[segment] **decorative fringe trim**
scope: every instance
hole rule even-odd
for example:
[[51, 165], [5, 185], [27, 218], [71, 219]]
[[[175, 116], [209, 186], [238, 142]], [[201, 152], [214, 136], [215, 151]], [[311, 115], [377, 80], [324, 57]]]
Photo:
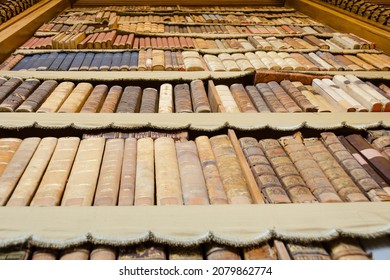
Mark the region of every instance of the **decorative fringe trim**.
[[85, 234], [80, 236], [69, 239], [63, 240], [53, 240], [38, 236], [32, 236], [30, 241], [29, 244], [33, 246], [52, 249], [65, 249], [81, 245], [88, 243], [89, 239], [89, 234]]
[[0, 238], [0, 249], [2, 249], [8, 247], [22, 245], [22, 244], [29, 243], [31, 240], [31, 236], [29, 235], [24, 235], [26, 236], [21, 236], [13, 238], [2, 239], [2, 241]]

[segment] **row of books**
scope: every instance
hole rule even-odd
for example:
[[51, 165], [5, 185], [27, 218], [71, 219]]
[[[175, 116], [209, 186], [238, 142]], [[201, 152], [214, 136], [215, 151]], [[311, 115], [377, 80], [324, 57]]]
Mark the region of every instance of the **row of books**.
[[29, 0], [25, 1], [19, 0], [10, 0], [6, 1], [2, 1], [0, 4], [0, 24], [1, 24], [5, 22], [19, 14], [30, 7], [39, 2], [41, 1], [39, 0]]
[[[268, 203], [305, 203], [390, 201], [390, 160], [359, 134], [337, 137], [333, 132], [322, 132], [319, 138], [303, 138], [300, 133], [276, 139], [258, 139], [247, 137], [237, 139], [231, 135], [199, 136], [192, 140], [182, 138], [178, 141], [169, 137], [150, 138], [122, 138], [88, 137], [81, 139], [77, 137], [45, 138], [31, 137], [23, 139], [13, 138], [0, 138], [0, 206], [87, 206], [178, 205], [241, 204], [251, 204], [259, 200]], [[386, 141], [376, 141], [377, 145]], [[255, 180], [257, 186], [252, 185]]]
[[376, 54], [362, 53], [347, 55], [334, 55], [328, 52], [292, 53], [271, 51], [271, 52], [260, 51], [243, 53], [221, 53], [217, 55], [206, 54], [202, 56], [196, 51], [173, 51], [148, 48], [137, 51], [113, 52], [53, 52], [21, 55], [23, 54], [12, 55], [0, 65], [0, 69], [17, 71], [21, 70], [40, 71], [149, 71], [230, 71], [279, 70], [310, 71], [388, 71], [390, 67], [390, 57], [384, 54]]
[[[384, 25], [390, 26], [390, 8], [385, 6], [379, 5], [370, 1], [358, 0], [360, 1], [336, 0], [321, 0], [323, 1], [345, 10], [361, 16]], [[384, 2], [386, 1], [381, 1]]]
[[[339, 238], [331, 241], [321, 242], [312, 242], [304, 244], [293, 242], [283, 241], [275, 239], [260, 244], [251, 248], [239, 248], [222, 246], [214, 243], [210, 243], [189, 247], [178, 247], [148, 243], [132, 246], [110, 246], [87, 244], [80, 246], [72, 246], [72, 248], [63, 250], [47, 249], [40, 247], [35, 247], [28, 249], [21, 246], [16, 246], [3, 249], [0, 252], [0, 259], [29, 260], [114, 260], [225, 260], [337, 260], [368, 260], [372, 258], [375, 260], [371, 254], [374, 247], [367, 242], [354, 238]], [[388, 246], [388, 243], [383, 243]]]
[[312, 35], [306, 35], [301, 38], [297, 37], [287, 37], [283, 38], [254, 36], [249, 36], [247, 39], [241, 38], [206, 39], [198, 37], [175, 36], [169, 37], [154, 37], [135, 36], [134, 33], [121, 35], [116, 30], [105, 32], [98, 32], [89, 34], [83, 31], [61, 32], [54, 36], [37, 37], [33, 36], [20, 47], [20, 49], [125, 49], [145, 49], [150, 48], [173, 49], [201, 49], [224, 50], [240, 50], [244, 51], [265, 50], [297, 50], [302, 51], [325, 50], [341, 52], [347, 49], [374, 49], [375, 45], [371, 42], [362, 39], [356, 36], [349, 34], [333, 34], [333, 37], [329, 39], [322, 39]]
[[104, 84], [100, 84], [95, 87], [89, 83], [58, 82], [54, 80], [49, 80], [42, 82], [36, 79], [23, 80], [16, 77], [8, 79], [0, 78], [0, 112], [77, 113], [207, 113], [215, 112], [242, 113], [266, 113], [275, 112], [279, 113], [314, 112], [390, 112], [390, 88], [384, 84], [377, 86], [370, 82], [366, 83], [352, 75], [337, 75], [332, 79], [314, 79], [311, 85], [304, 85], [300, 82], [293, 82], [286, 80], [279, 83], [275, 82], [261, 83], [254, 85], [233, 84], [229, 86], [225, 85], [215, 85], [210, 80], [207, 93], [202, 80], [195, 80], [190, 83], [181, 83], [174, 85], [165, 82], [158, 88], [147, 87], [143, 89], [139, 86], [131, 85], [124, 87], [117, 85], [110, 88]]

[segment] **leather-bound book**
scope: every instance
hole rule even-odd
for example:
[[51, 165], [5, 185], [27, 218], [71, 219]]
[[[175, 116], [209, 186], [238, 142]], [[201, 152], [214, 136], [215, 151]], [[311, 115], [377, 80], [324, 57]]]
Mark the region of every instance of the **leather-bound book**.
[[140, 245], [126, 249], [122, 249], [119, 253], [119, 257], [117, 258], [120, 260], [159, 260], [159, 261], [168, 259], [164, 250], [163, 246], [157, 245], [152, 246], [148, 244], [142, 244], [144, 245]]
[[305, 56], [303, 54], [297, 53], [291, 53], [290, 56], [294, 59], [300, 64], [304, 67], [305, 67], [307, 71], [318, 71], [319, 69], [320, 68]]
[[321, 133], [321, 138], [323, 142], [339, 163], [354, 181], [360, 189], [365, 191], [369, 198], [373, 201], [386, 201], [390, 199], [389, 195], [385, 192], [363, 167], [359, 161], [353, 157], [353, 156], [342, 143], [334, 133], [329, 132]]
[[[33, 55], [24, 56], [24, 58], [12, 69], [13, 71], [22, 70], [28, 70], [32, 64], [34, 64], [39, 57], [40, 55], [38, 54]], [[6, 61], [7, 63], [9, 62], [7, 61]], [[3, 67], [0, 68], [3, 69]], [[12, 59], [11, 57], [10, 59]]]
[[191, 98], [193, 106], [194, 112], [198, 113], [211, 112], [211, 110], [206, 91], [203, 82], [200, 80], [195, 80], [190, 83], [191, 91]]
[[39, 55], [39, 56], [30, 66], [27, 70], [32, 71], [37, 71], [38, 68], [47, 61], [49, 54], [50, 53], [46, 53]]
[[360, 244], [358, 239], [346, 238], [340, 238], [333, 240], [328, 243], [330, 254], [333, 260], [369, 260], [371, 259], [366, 252], [365, 252]]
[[243, 251], [244, 259], [247, 260], [277, 260], [277, 256], [275, 250], [270, 246], [268, 242], [266, 242], [252, 248], [244, 248]]
[[197, 246], [193, 246], [195, 247], [187, 247], [183, 248], [179, 247], [170, 247], [169, 250], [169, 260], [203, 260], [203, 253], [201, 247]]
[[120, 86], [114, 85], [116, 86], [112, 86], [109, 91], [100, 110], [100, 113], [113, 113], [115, 112], [120, 99], [122, 94], [123, 88]]
[[129, 86], [124, 89], [123, 93], [116, 110], [116, 113], [134, 113], [139, 112], [139, 111], [141, 100], [142, 89], [140, 87], [136, 86]]
[[193, 113], [192, 108], [191, 97], [190, 88], [188, 84], [179, 84], [174, 87], [174, 98], [175, 112], [178, 113]]
[[61, 200], [69, 174], [71, 170], [79, 145], [80, 139], [76, 137], [64, 137], [58, 139], [56, 147], [45, 172], [37, 190], [30, 204], [32, 206], [56, 206], [60, 205]]
[[155, 205], [155, 174], [154, 161], [154, 143], [153, 139], [148, 137], [148, 138], [137, 139], [136, 163], [135, 182], [134, 205]]
[[362, 60], [358, 57], [354, 55], [344, 55], [344, 56], [355, 64], [367, 71], [373, 71], [377, 70], [377, 68], [369, 63], [366, 62]]
[[160, 86], [159, 98], [158, 113], [173, 113], [174, 108], [173, 99], [173, 88], [171, 84], [165, 83]]
[[16, 89], [23, 83], [23, 81], [22, 79], [17, 77], [13, 77], [3, 83], [0, 87], [0, 102], [1, 102], [8, 97], [9, 93], [10, 94]]
[[92, 61], [88, 70], [91, 71], [98, 71], [103, 59], [104, 55], [104, 53], [95, 53], [94, 59]]
[[215, 156], [213, 152], [209, 138], [206, 136], [198, 136], [195, 140], [197, 146], [199, 158], [202, 165], [203, 173], [207, 187], [210, 204], [227, 204], [228, 202], [227, 198], [221, 178], [217, 165]]
[[208, 194], [200, 160], [199, 161], [198, 153], [196, 145], [194, 141], [190, 141], [186, 142], [176, 142], [176, 151], [180, 175], [180, 179], [183, 196], [183, 200], [185, 205], [204, 205], [209, 204]]
[[6, 205], [20, 178], [25, 170], [38, 146], [41, 140], [40, 138], [34, 137], [29, 138], [25, 138], [19, 146], [12, 158], [8, 163], [3, 172], [0, 178], [0, 186], [1, 184], [0, 193], [0, 206]]
[[105, 53], [104, 52], [104, 56], [103, 58], [100, 67], [99, 65], [99, 70], [102, 71], [108, 71], [110, 69], [113, 56], [113, 53], [107, 53], [109, 52]]
[[239, 251], [237, 248], [229, 247], [224, 247], [207, 245], [206, 244], [205, 253], [207, 260], [241, 260], [240, 253], [239, 255]]
[[141, 105], [140, 109], [140, 113], [156, 113], [158, 108], [158, 92], [156, 89], [152, 88], [145, 88], [143, 91]]
[[227, 72], [228, 71], [240, 71], [240, 68], [234, 60], [231, 55], [226, 53], [221, 53], [223, 54], [219, 54], [218, 57], [222, 62]]
[[244, 137], [239, 139], [241, 147], [251, 169], [258, 186], [262, 193], [269, 203], [290, 203], [291, 201], [285, 190], [281, 184], [270, 164], [263, 152], [258, 142], [255, 138], [248, 137]]
[[373, 140], [371, 144], [377, 149], [388, 159], [390, 159], [390, 136], [382, 136], [378, 138], [374, 140]]
[[175, 54], [178, 66], [178, 71], [184, 71], [186, 70], [184, 61], [182, 53], [178, 51], [179, 52], [172, 52], [172, 56], [174, 56]]
[[314, 91], [310, 91], [308, 87], [304, 85], [300, 82], [293, 82], [294, 86], [310, 101], [318, 112], [331, 112], [336, 109], [332, 106], [324, 99], [319, 95], [314, 93]]
[[37, 69], [37, 71], [47, 71], [51, 65], [56, 59], [58, 57], [58, 53], [57, 52], [53, 52], [49, 54], [47, 58]]
[[95, 53], [86, 53], [85, 57], [82, 63], [79, 68], [79, 71], [88, 71], [90, 66], [91, 66], [93, 60], [95, 56]]
[[259, 83], [255, 85], [257, 89], [260, 93], [269, 108], [270, 108], [271, 112], [276, 112], [281, 113], [288, 112], [281, 102], [277, 98], [272, 90], [267, 83]]
[[248, 113], [253, 113], [257, 112], [256, 108], [255, 108], [250, 99], [243, 85], [241, 84], [232, 84], [230, 87], [231, 92], [233, 97], [237, 104], [240, 109], [241, 112]]
[[288, 136], [280, 138], [279, 140], [281, 144], [294, 164], [296, 168], [299, 172], [308, 187], [319, 202], [343, 202], [339, 196], [331, 183], [323, 172], [320, 167], [314, 159], [303, 143], [299, 135], [295, 135], [293, 136]]
[[[88, 44], [89, 41], [93, 38], [94, 34], [90, 34], [86, 36], [81, 42], [77, 44], [77, 49], [84, 49], [88, 48]], [[92, 44], [89, 45], [90, 46], [92, 46]]]
[[68, 71], [72, 63], [76, 56], [76, 53], [67, 53], [64, 59], [61, 64], [58, 68], [57, 71]]
[[289, 112], [302, 112], [302, 110], [295, 102], [277, 82], [269, 82], [268, 84], [271, 89], [275, 95], [283, 105]]
[[218, 135], [220, 136], [215, 136], [210, 139], [211, 146], [215, 156], [217, 164], [227, 197], [230, 204], [248, 204], [252, 203], [252, 199], [247, 187], [247, 184], [244, 178], [240, 164], [236, 154], [230, 140], [227, 135]]
[[14, 190], [8, 202], [7, 201], [7, 206], [28, 206], [34, 195], [49, 162], [57, 143], [57, 138], [48, 137], [42, 139], [39, 144], [36, 150], [24, 172]]
[[114, 53], [112, 57], [112, 60], [111, 65], [109, 70], [112, 71], [119, 71], [121, 66], [122, 57], [122, 53]]
[[[123, 51], [121, 60], [120, 65], [120, 70], [123, 71], [129, 70], [130, 65], [131, 53], [132, 52], [124, 52]], [[138, 64], [138, 61], [137, 62]]]
[[383, 156], [379, 151], [373, 148], [371, 144], [369, 144], [361, 135], [353, 134], [345, 137], [351, 145], [355, 147], [367, 162], [369, 162], [373, 167], [380, 175], [386, 182], [388, 184], [390, 184], [390, 161]]
[[315, 138], [304, 139], [305, 146], [310, 153], [313, 157], [329, 180], [332, 184], [339, 195], [344, 201], [351, 202], [361, 202], [368, 201], [367, 197], [360, 190], [353, 181], [344, 170], [337, 162], [336, 160], [319, 139]]
[[94, 206], [113, 206], [117, 205], [122, 166], [124, 150], [124, 139], [107, 139], [106, 142], [102, 164], [100, 169], [99, 176], [93, 203]]
[[345, 69], [347, 72], [348, 70], [355, 71], [363, 71], [364, 69], [356, 64], [354, 63], [345, 56], [343, 55], [335, 55], [335, 58], [346, 66]]
[[78, 151], [70, 174], [68, 179], [63, 197], [61, 201], [61, 206], [90, 206], [92, 205], [96, 189], [96, 186], [99, 174], [99, 170], [101, 165], [102, 157], [105, 145], [105, 138], [92, 138], [90, 139], [84, 139], [80, 142], [80, 146]]
[[164, 71], [165, 67], [163, 66], [165, 66], [164, 57], [165, 59], [164, 51], [162, 50], [158, 50], [154, 49], [152, 52], [152, 70], [155, 71]]
[[315, 112], [317, 111], [315, 107], [311, 103], [293, 84], [290, 80], [285, 80], [280, 83], [282, 87], [302, 109], [305, 112]]
[[99, 112], [108, 93], [108, 88], [106, 85], [102, 84], [94, 87], [94, 88], [82, 107], [80, 111], [80, 113], [94, 113]]
[[179, 170], [177, 158], [174, 141], [172, 138], [162, 137], [155, 140], [155, 157], [156, 179], [156, 205], [183, 205], [183, 199], [181, 187]]
[[45, 101], [39, 108], [37, 111], [38, 112], [44, 113], [57, 112], [57, 111], [73, 90], [75, 86], [74, 83], [70, 82], [61, 82], [55, 89]]
[[92, 84], [88, 83], [79, 83], [73, 90], [58, 110], [59, 113], [75, 113], [80, 111], [93, 89], [93, 88]]
[[40, 85], [40, 81], [36, 79], [27, 79], [20, 85], [10, 94], [9, 94], [7, 98], [4, 99], [0, 105], [0, 112], [11, 112], [15, 111], [18, 106], [21, 105], [22, 102], [29, 97], [32, 92]]
[[251, 52], [248, 52], [244, 54], [256, 70], [267, 70], [268, 68], [260, 59], [255, 53]]
[[172, 52], [167, 50], [165, 51], [164, 52], [164, 69], [167, 71], [172, 71], [174, 70], [172, 56]]
[[207, 66], [210, 70], [215, 72], [226, 71], [226, 69], [222, 62], [217, 56], [213, 55], [206, 54], [205, 56], [204, 54], [204, 59], [207, 65]]
[[[15, 55], [11, 56], [2, 63], [0, 65], [0, 70], [7, 71], [11, 71], [9, 70], [16, 71], [24, 69], [25, 69], [24, 65], [28, 62], [30, 58], [25, 56], [21, 54], [17, 54], [19, 55]], [[25, 60], [26, 58], [27, 60], [27, 61]]]
[[64, 60], [67, 54], [65, 53], [59, 53], [57, 57], [49, 67], [47, 70], [50, 71], [57, 71]]
[[296, 244], [290, 243], [286, 243], [286, 247], [291, 256], [293, 260], [331, 260], [330, 256], [322, 245], [318, 243], [317, 244], [311, 243], [313, 244], [303, 245]]
[[240, 111], [240, 109], [237, 104], [228, 86], [224, 85], [217, 85], [216, 87], [215, 85], [216, 92], [218, 95], [220, 99], [225, 112], [234, 113], [239, 113]]
[[136, 179], [137, 159], [137, 141], [134, 137], [125, 139], [123, 160], [122, 167], [120, 183], [119, 195], [118, 200], [118, 206], [125, 206], [134, 205], [134, 200]]
[[14, 155], [16, 151], [20, 145], [22, 141], [21, 139], [15, 138], [0, 138], [0, 178], [8, 164]]
[[[288, 156], [277, 140], [273, 139], [264, 139], [259, 141], [260, 146], [282, 184], [286, 190], [290, 197], [292, 202], [297, 203], [312, 203], [317, 201], [295, 167], [293, 163]], [[254, 156], [252, 157], [248, 157], [248, 162], [250, 165], [254, 165], [262, 159], [258, 157]]]
[[139, 56], [139, 52], [133, 51], [135, 52], [131, 52], [130, 56], [130, 60], [129, 69], [130, 71], [134, 71], [138, 70], [138, 64]]
[[259, 112], [270, 112], [270, 110], [265, 101], [255, 86], [246, 86], [245, 89], [250, 99], [257, 110]]
[[141, 50], [139, 51], [138, 64], [138, 71], [146, 71], [147, 69], [147, 65], [146, 67], [147, 61], [147, 51], [145, 50]]
[[184, 64], [186, 71], [204, 71], [205, 69], [200, 59], [200, 56], [198, 52], [192, 51], [183, 51], [182, 53]]

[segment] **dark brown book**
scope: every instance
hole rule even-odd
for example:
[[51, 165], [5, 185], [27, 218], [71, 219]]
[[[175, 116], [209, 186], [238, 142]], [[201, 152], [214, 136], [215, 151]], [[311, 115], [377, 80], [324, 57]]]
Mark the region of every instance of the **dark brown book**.
[[122, 94], [123, 88], [120, 86], [112, 86], [109, 91], [100, 111], [100, 113], [113, 113], [115, 112], [120, 99]]
[[280, 102], [288, 112], [302, 112], [302, 110], [295, 102], [284, 90], [277, 82], [269, 82], [268, 85], [271, 89]]
[[105, 85], [96, 85], [93, 90], [80, 111], [80, 113], [94, 113], [99, 112], [107, 95], [108, 91], [108, 87]]
[[317, 110], [313, 104], [299, 91], [299, 89], [294, 86], [291, 81], [287, 80], [285, 80], [280, 83], [282, 87], [292, 98], [300, 107], [304, 112], [316, 112]]
[[23, 80], [20, 78], [12, 77], [14, 78], [11, 78], [5, 82], [0, 86], [0, 102], [1, 102], [11, 93], [20, 85], [22, 84]]
[[12, 112], [16, 110], [23, 102], [25, 100], [29, 97], [40, 84], [40, 81], [36, 79], [27, 79], [19, 86], [6, 98], [3, 101], [0, 105], [0, 112]]
[[157, 112], [158, 104], [158, 100], [159, 100], [158, 96], [158, 92], [156, 89], [152, 88], [145, 88], [143, 91], [141, 104], [140, 109], [140, 113], [155, 113]]
[[261, 94], [261, 95], [264, 99], [264, 100], [272, 112], [282, 113], [287, 112], [288, 112], [281, 102], [280, 102], [271, 89], [268, 84], [264, 83], [259, 83], [255, 85], [257, 89]]
[[116, 111], [116, 113], [135, 113], [139, 112], [139, 111], [141, 100], [142, 89], [140, 87], [136, 86], [129, 86], [124, 89], [124, 90]]

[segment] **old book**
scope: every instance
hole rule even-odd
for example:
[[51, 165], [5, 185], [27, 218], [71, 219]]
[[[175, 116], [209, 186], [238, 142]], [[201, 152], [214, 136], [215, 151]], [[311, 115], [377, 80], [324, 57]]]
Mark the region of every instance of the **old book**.
[[389, 160], [390, 158], [390, 143], [389, 145], [390, 140], [390, 136], [382, 136], [378, 138], [374, 140], [373, 140], [371, 144], [377, 149]]
[[104, 57], [104, 53], [98, 52], [100, 53], [95, 53], [94, 58], [91, 63], [88, 70], [91, 71], [98, 71]]
[[168, 83], [165, 83], [160, 86], [159, 101], [158, 109], [158, 113], [173, 113], [174, 108], [173, 99], [173, 89], [172, 85]]
[[42, 65], [37, 68], [37, 71], [47, 71], [54, 61], [55, 61], [59, 54], [57, 52], [53, 52], [49, 54], [46, 60]]
[[105, 52], [104, 55], [98, 70], [101, 71], [108, 71], [110, 69], [113, 57], [113, 53]]
[[256, 70], [267, 70], [268, 68], [260, 59], [255, 53], [251, 52], [246, 52], [245, 55], [250, 62]]
[[217, 85], [216, 87], [215, 85], [216, 92], [218, 95], [220, 99], [225, 112], [232, 113], [239, 113], [240, 111], [240, 109], [237, 104], [228, 86], [224, 85]]
[[95, 245], [93, 249], [91, 250], [90, 255], [90, 260], [116, 260], [117, 258], [117, 250], [115, 247], [99, 245]]
[[244, 137], [239, 139], [240, 145], [247, 160], [259, 188], [269, 203], [290, 203], [291, 201], [276, 175], [274, 171], [269, 162], [265, 156], [258, 142], [255, 138], [249, 137]]
[[237, 248], [229, 247], [224, 247], [207, 245], [206, 244], [205, 253], [207, 260], [241, 260], [240, 253], [239, 255], [239, 251]]
[[19, 86], [21, 85], [23, 81], [22, 79], [17, 77], [12, 77], [14, 78], [11, 78], [5, 82], [0, 86], [0, 102], [1, 102]]
[[257, 90], [255, 86], [246, 86], [245, 89], [250, 99], [257, 110], [259, 112], [270, 112], [270, 110], [265, 101], [258, 90]]
[[99, 178], [94, 199], [93, 206], [113, 206], [117, 205], [122, 166], [124, 149], [124, 139], [110, 139], [105, 141], [106, 142], [102, 164], [99, 174]]
[[137, 159], [138, 161], [137, 152], [137, 140], [134, 138], [127, 138], [125, 141], [122, 167], [120, 183], [118, 202], [118, 206], [128, 206], [134, 204], [134, 200], [136, 179]]
[[58, 258], [57, 253], [57, 251], [52, 249], [35, 249], [32, 255], [32, 260], [55, 260]]
[[343, 200], [349, 202], [357, 202], [368, 201], [367, 197], [363, 194], [353, 181], [347, 174], [344, 170], [337, 162], [330, 152], [326, 148], [320, 140], [316, 138], [308, 138], [304, 139], [304, 143], [307, 149], [313, 157], [329, 180], [332, 184], [335, 189]]
[[79, 145], [80, 139], [76, 137], [64, 137], [58, 139], [56, 147], [41, 181], [37, 190], [30, 204], [32, 206], [57, 206], [60, 204], [64, 189]]
[[116, 110], [116, 113], [135, 113], [139, 112], [139, 111], [141, 100], [142, 89], [138, 86], [127, 86], [124, 90], [121, 98], [119, 102], [118, 106]]
[[277, 53], [279, 57], [280, 57], [284, 60], [287, 65], [291, 66], [292, 70], [299, 71], [304, 71], [306, 68], [289, 54], [290, 53], [285, 52], [281, 52]]
[[269, 82], [268, 85], [280, 102], [288, 112], [302, 112], [302, 110], [295, 102], [286, 92], [277, 82]]
[[204, 113], [211, 112], [211, 110], [206, 91], [203, 82], [200, 80], [195, 80], [190, 83], [191, 89], [191, 98], [193, 106], [194, 112], [199, 113]]
[[297, 260], [331, 260], [330, 256], [325, 249], [320, 243], [314, 243], [307, 245], [302, 245], [290, 243], [286, 243], [286, 247], [292, 258], [292, 259]]
[[67, 53], [59, 67], [58, 66], [57, 71], [68, 71], [72, 63], [76, 56], [76, 53]]
[[66, 57], [67, 54], [65, 53], [59, 53], [57, 57], [49, 67], [47, 70], [50, 71], [55, 71], [59, 70], [60, 67]]
[[186, 142], [176, 142], [176, 151], [179, 169], [181, 186], [183, 195], [183, 200], [185, 205], [200, 205], [209, 204], [208, 195], [205, 180], [202, 169], [200, 160], [199, 160], [197, 148], [195, 142], [191, 141]]
[[59, 113], [74, 113], [79, 112], [92, 91], [94, 89], [93, 88], [92, 84], [88, 83], [79, 83], [73, 90], [58, 110]]
[[295, 134], [297, 135], [283, 137], [279, 139], [280, 142], [283, 147], [299, 172], [308, 187], [319, 202], [340, 202], [342, 201], [331, 183], [321, 169], [310, 153], [304, 145], [301, 138], [299, 134]]
[[57, 138], [48, 137], [42, 139], [39, 144], [36, 150], [24, 172], [14, 190], [8, 202], [7, 201], [7, 206], [28, 206], [34, 195], [49, 162], [57, 143]]
[[77, 53], [75, 57], [69, 67], [68, 71], [79, 71], [80, 68], [85, 58], [86, 54], [87, 53], [80, 52], [78, 53]]
[[190, 88], [188, 84], [179, 84], [174, 87], [174, 100], [175, 112], [178, 113], [193, 113], [192, 108], [191, 97]]
[[[273, 168], [280, 181], [286, 190], [290, 197], [292, 202], [297, 203], [312, 203], [317, 201], [307, 186], [287, 154], [276, 139], [264, 139], [259, 142], [260, 146]], [[263, 160], [263, 158], [256, 156], [248, 157], [248, 162], [251, 166]]]
[[316, 112], [317, 110], [305, 96], [294, 86], [292, 82], [288, 80], [283, 80], [285, 81], [280, 82], [281, 87], [285, 90], [300, 107], [304, 112]]
[[67, 182], [63, 197], [61, 201], [61, 206], [91, 206], [93, 202], [94, 197], [99, 174], [99, 170], [101, 165], [102, 157], [105, 145], [105, 139], [101, 138], [93, 138], [89, 139], [85, 139], [81, 140], [79, 148]]
[[88, 247], [90, 247], [87, 245], [84, 245], [76, 247], [70, 249], [66, 249], [62, 252], [61, 252], [59, 260], [89, 260], [90, 251]]
[[328, 244], [330, 252], [332, 259], [337, 260], [369, 260], [371, 259], [363, 249], [362, 247], [357, 239], [347, 238], [338, 238], [338, 239], [330, 241]]
[[226, 71], [226, 69], [222, 62], [218, 57], [214, 55], [206, 54], [205, 56], [204, 54], [204, 59], [207, 65], [207, 66], [210, 70], [215, 72]]
[[15, 90], [4, 99], [0, 105], [0, 112], [13, 112], [22, 104], [24, 100], [26, 100], [35, 89], [40, 85], [40, 81], [36, 79], [26, 79], [22, 84], [18, 86]]
[[120, 99], [122, 94], [123, 88], [120, 86], [114, 85], [116, 86], [112, 86], [109, 91], [100, 110], [100, 113], [113, 113], [115, 112]]
[[369, 144], [361, 135], [353, 134], [345, 137], [349, 142], [353, 146], [357, 149], [364, 159], [368, 161], [373, 167], [381, 176], [385, 180], [387, 184], [390, 184], [390, 161], [383, 156], [379, 151], [373, 148], [371, 144]]
[[331, 112], [336, 109], [332, 106], [324, 99], [313, 91], [310, 91], [308, 86], [303, 85], [301, 82], [293, 82], [293, 85], [311, 102], [316, 110], [319, 112]]
[[247, 260], [277, 260], [277, 256], [275, 250], [270, 246], [268, 242], [265, 242], [253, 248], [244, 248], [243, 251], [244, 259]]
[[[133, 53], [129, 52], [124, 52], [123, 51], [121, 60], [120, 65], [120, 69], [121, 71], [125, 71], [129, 70], [131, 58], [131, 54]], [[137, 63], [138, 65], [138, 61], [137, 59]]]
[[238, 71], [242, 70], [240, 68], [234, 59], [230, 54], [226, 53], [222, 53], [218, 55], [218, 57], [222, 62], [227, 72], [228, 71]]
[[182, 55], [185, 68], [186, 71], [204, 71], [205, 69], [200, 59], [200, 56], [198, 52], [194, 51], [184, 51], [181, 53]]
[[118, 259], [121, 260], [166, 260], [167, 256], [163, 247], [163, 246], [159, 245], [155, 245], [143, 244], [145, 245], [141, 245], [130, 247], [131, 248], [121, 250], [119, 253]]
[[122, 57], [122, 53], [114, 53], [112, 57], [111, 65], [110, 66], [109, 70], [112, 71], [119, 71], [121, 66]]
[[17, 150], [23, 140], [16, 138], [0, 138], [0, 178], [3, 173], [5, 169]]
[[134, 205], [155, 205], [155, 169], [154, 164], [155, 160], [154, 155], [154, 143], [153, 139], [148, 137], [149, 138], [138, 139], [137, 142], [136, 163], [135, 184]]
[[179, 247], [170, 247], [168, 253], [169, 251], [169, 260], [203, 260], [203, 253], [201, 247], [197, 246], [199, 247], [193, 246], [195, 247], [187, 247], [183, 248]]
[[288, 112], [287, 110], [275, 95], [274, 93], [267, 83], [259, 83], [255, 85], [257, 89], [260, 93], [269, 108], [270, 108], [271, 112], [276, 112], [281, 113]]
[[21, 143], [11, 159], [8, 163], [3, 172], [0, 178], [0, 186], [1, 184], [0, 193], [0, 206], [4, 206], [6, 204], [15, 188], [19, 180], [29, 163], [39, 144], [42, 139], [35, 137], [25, 138]]
[[83, 105], [80, 111], [80, 113], [94, 113], [99, 112], [108, 93], [108, 88], [105, 84], [101, 84], [94, 87], [94, 88]]
[[156, 205], [183, 205], [183, 199], [181, 187], [179, 170], [177, 158], [174, 141], [172, 138], [161, 137], [161, 138], [155, 140], [155, 157], [156, 179]]
[[172, 52], [168, 50], [167, 50], [165, 51], [164, 52], [164, 67], [165, 71], [173, 71], [174, 69], [172, 56]]
[[143, 91], [141, 105], [140, 109], [140, 113], [153, 113], [157, 112], [158, 108], [158, 99], [159, 99], [157, 90], [153, 88], [145, 88]]
[[79, 68], [79, 71], [88, 71], [90, 66], [91, 65], [93, 60], [95, 56], [95, 53], [86, 53], [85, 57], [82, 63]]
[[370, 175], [364, 168], [358, 160], [351, 154], [334, 133], [329, 132], [321, 133], [321, 138], [323, 142], [332, 153], [335, 158], [359, 187], [367, 193], [369, 198], [373, 201], [387, 201], [390, 197], [379, 185]]
[[231, 92], [233, 97], [237, 104], [240, 109], [241, 112], [249, 113], [253, 113], [257, 112], [256, 108], [255, 108], [250, 99], [243, 85], [241, 84], [232, 84], [230, 87]]
[[70, 82], [61, 82], [55, 89], [39, 108], [37, 112], [41, 113], [45, 113], [56, 112], [60, 108], [63, 103], [73, 90], [75, 86], [74, 83]]
[[286, 247], [283, 241], [277, 240], [275, 238], [274, 243], [274, 247], [277, 254], [277, 259], [280, 260], [291, 260], [291, 258], [289, 252], [288, 252]]
[[233, 147], [227, 135], [218, 135], [220, 136], [215, 136], [210, 139], [211, 146], [215, 156], [218, 168], [221, 178], [228, 200], [229, 204], [248, 204], [252, 203], [252, 199], [247, 187], [247, 184], [243, 175], [240, 164], [236, 155]]
[[164, 71], [165, 69], [165, 64], [164, 59], [165, 61], [165, 55], [163, 50], [158, 50], [154, 49], [152, 52], [152, 70], [155, 71]]
[[43, 53], [45, 54], [41, 54], [33, 64], [32, 62], [32, 65], [26, 70], [33, 71], [37, 71], [38, 68], [45, 63], [45, 60], [46, 62], [49, 56], [49, 53]]
[[127, 70], [134, 71], [138, 70], [139, 65], [138, 64], [139, 56], [139, 52], [136, 52], [134, 51], [130, 53], [130, 56], [129, 69]]

